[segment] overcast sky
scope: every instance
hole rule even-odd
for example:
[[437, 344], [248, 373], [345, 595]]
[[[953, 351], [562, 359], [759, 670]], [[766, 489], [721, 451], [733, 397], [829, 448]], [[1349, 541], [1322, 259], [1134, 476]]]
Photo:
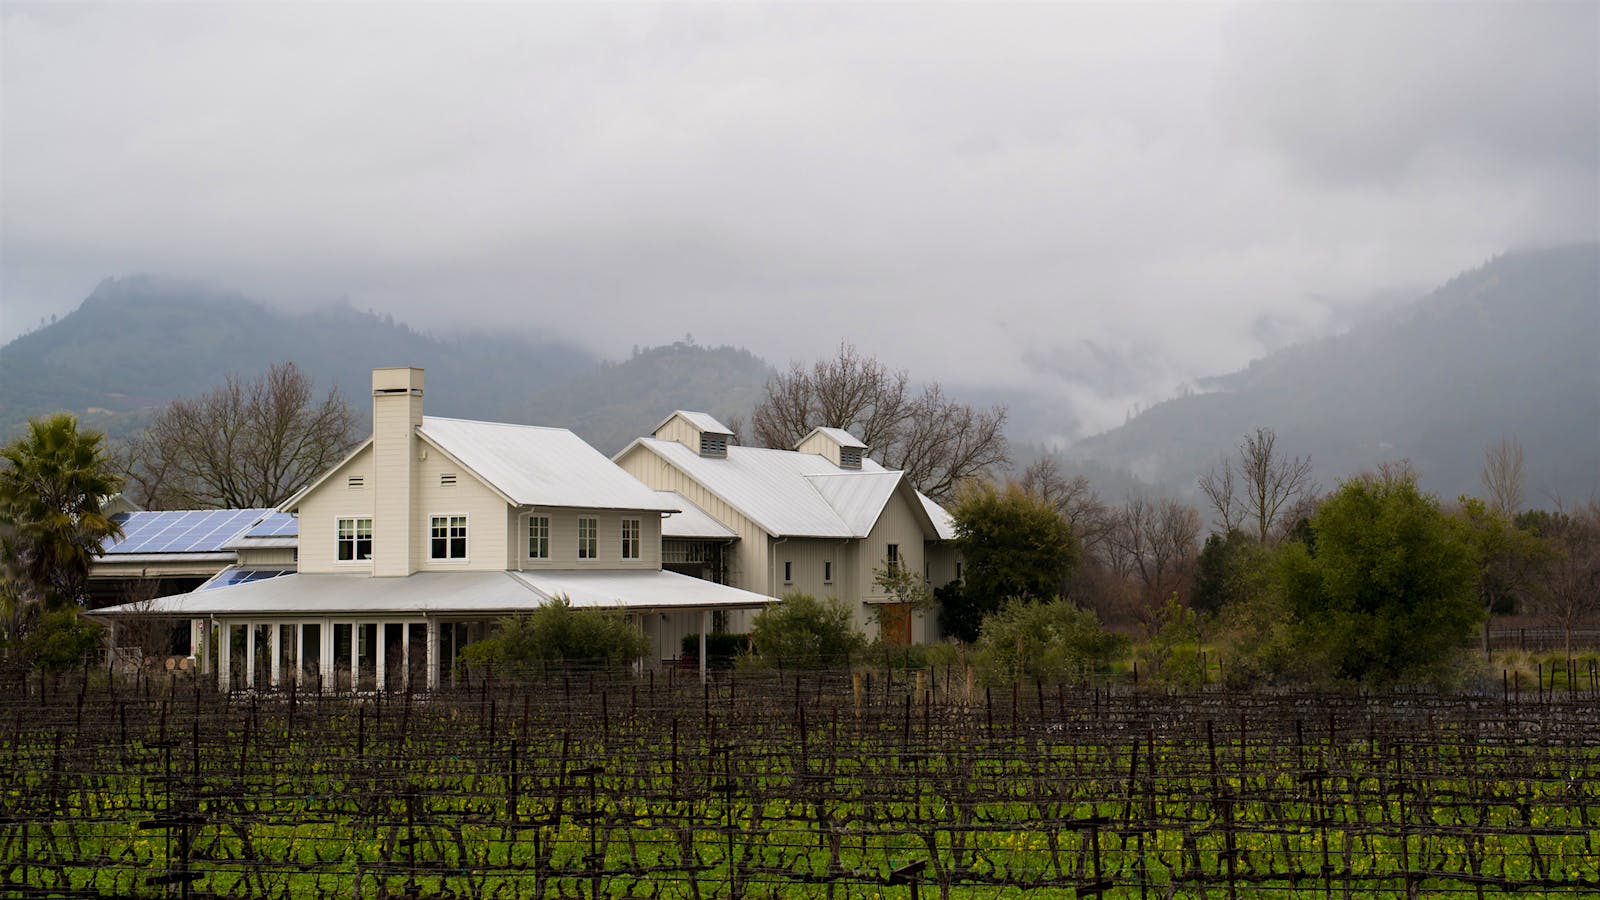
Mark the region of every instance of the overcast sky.
[[1348, 321], [1377, 292], [1423, 290], [1506, 249], [1600, 237], [1600, 3], [1539, 3], [682, 5], [346, 4], [38, 5], [6, 2], [0, 46], [0, 340], [74, 307], [103, 277], [141, 272], [202, 279], [274, 302], [349, 301], [437, 331], [470, 326], [537, 329], [614, 357], [691, 332], [702, 343], [743, 345], [776, 363], [813, 358], [846, 339], [919, 377], [1006, 389], [1032, 385], [1070, 405], [1083, 428], [1119, 423], [1128, 405]]

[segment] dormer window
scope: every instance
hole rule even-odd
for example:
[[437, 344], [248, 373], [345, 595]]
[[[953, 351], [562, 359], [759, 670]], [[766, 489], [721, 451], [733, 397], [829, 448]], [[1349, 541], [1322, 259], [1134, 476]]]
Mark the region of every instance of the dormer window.
[[453, 473], [445, 473], [440, 475], [440, 487], [452, 487], [456, 485], [457, 481], [457, 475]]
[[700, 456], [723, 458], [727, 456], [728, 442], [728, 436], [724, 434], [703, 433], [700, 438]]
[[847, 469], [861, 469], [862, 465], [862, 449], [854, 447], [841, 447], [839, 451], [840, 453], [840, 467]]

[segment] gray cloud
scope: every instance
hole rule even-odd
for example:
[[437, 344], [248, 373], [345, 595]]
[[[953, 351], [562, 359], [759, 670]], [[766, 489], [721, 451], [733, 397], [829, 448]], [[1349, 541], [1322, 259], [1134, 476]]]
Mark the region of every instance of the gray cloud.
[[104, 275], [148, 271], [203, 277], [279, 302], [313, 302], [342, 295], [426, 327], [533, 328], [615, 355], [692, 331], [701, 341], [740, 343], [778, 363], [826, 352], [844, 337], [921, 377], [1053, 396], [1094, 429], [1200, 375], [1236, 367], [1289, 335], [1329, 328], [1381, 287], [1426, 287], [1511, 246], [1596, 236], [1597, 34], [1594, 6], [776, 5], [272, 5], [57, 7], [7, 4], [0, 36], [0, 286], [5, 337], [75, 303]]

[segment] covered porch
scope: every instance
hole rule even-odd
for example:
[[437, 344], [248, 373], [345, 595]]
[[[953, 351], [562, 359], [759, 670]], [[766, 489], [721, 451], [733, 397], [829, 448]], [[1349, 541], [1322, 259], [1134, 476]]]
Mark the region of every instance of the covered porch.
[[705, 675], [704, 635], [710, 631], [714, 612], [763, 608], [774, 598], [665, 571], [637, 570], [552, 570], [415, 574], [392, 578], [329, 574], [296, 574], [93, 611], [115, 630], [156, 620], [188, 623], [190, 653], [200, 677], [215, 677], [218, 689], [283, 689], [292, 684], [338, 691], [432, 690], [449, 681], [461, 648], [485, 635], [495, 620], [565, 597], [574, 608], [621, 609], [651, 638], [658, 660], [680, 635], [696, 630], [701, 635], [700, 670]]

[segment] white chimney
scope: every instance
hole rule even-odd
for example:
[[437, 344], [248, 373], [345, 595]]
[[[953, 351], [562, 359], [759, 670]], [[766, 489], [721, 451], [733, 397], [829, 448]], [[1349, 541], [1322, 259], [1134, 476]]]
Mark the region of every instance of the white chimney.
[[372, 371], [374, 480], [373, 574], [379, 576], [406, 576], [417, 571], [417, 548], [421, 545], [415, 529], [417, 515], [415, 507], [419, 448], [415, 430], [422, 424], [424, 372], [419, 367], [376, 368]]

